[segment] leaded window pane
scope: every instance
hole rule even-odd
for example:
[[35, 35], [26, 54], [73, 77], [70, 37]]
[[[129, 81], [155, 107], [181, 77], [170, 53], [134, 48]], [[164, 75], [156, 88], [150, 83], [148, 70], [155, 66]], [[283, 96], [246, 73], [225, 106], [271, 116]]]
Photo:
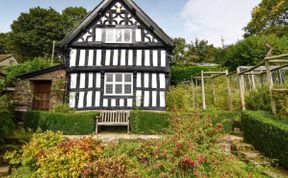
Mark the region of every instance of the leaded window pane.
[[106, 94], [113, 94], [113, 85], [111, 84], [107, 84], [106, 87]]
[[123, 81], [123, 77], [122, 74], [116, 74], [116, 82], [122, 82]]
[[106, 82], [113, 82], [113, 74], [106, 74]]
[[106, 42], [107, 42], [111, 43], [115, 41], [115, 33], [114, 29], [106, 29]]
[[116, 32], [116, 42], [122, 42], [122, 29], [117, 29]]
[[116, 84], [115, 87], [115, 93], [118, 94], [122, 94], [123, 93], [122, 90], [122, 84]]
[[125, 29], [124, 32], [124, 42], [131, 42], [131, 29]]
[[125, 74], [125, 82], [131, 82], [132, 80], [132, 75], [130, 74]]
[[132, 85], [130, 84], [126, 84], [125, 87], [125, 94], [131, 94], [132, 92]]

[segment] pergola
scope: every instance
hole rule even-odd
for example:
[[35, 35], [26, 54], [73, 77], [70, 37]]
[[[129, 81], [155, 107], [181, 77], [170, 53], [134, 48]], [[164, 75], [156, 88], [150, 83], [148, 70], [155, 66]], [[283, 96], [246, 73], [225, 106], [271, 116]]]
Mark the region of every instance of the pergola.
[[[232, 110], [232, 104], [231, 91], [229, 77], [228, 78], [229, 73], [227, 69], [226, 71], [209, 71], [207, 72], [201, 71], [201, 75], [199, 76], [194, 77], [191, 79], [200, 80], [201, 80], [201, 84], [202, 102], [202, 106], [205, 111], [207, 108], [206, 101], [205, 84], [205, 80], [209, 80], [209, 78], [212, 82], [212, 87], [213, 97], [214, 105], [216, 102], [216, 94], [213, 79], [223, 76], [227, 77], [226, 78], [227, 87], [228, 99], [228, 104], [229, 110]], [[193, 88], [193, 106], [195, 106], [195, 93]], [[193, 81], [192, 84], [193, 86]], [[194, 89], [194, 86], [193, 87]]]
[[[272, 74], [273, 71], [275, 71], [288, 67], [288, 54], [282, 54], [284, 55], [273, 56], [264, 58], [264, 60], [260, 63], [254, 66], [250, 67], [246, 67], [246, 69], [242, 66], [238, 67], [237, 69], [237, 73], [239, 77], [240, 95], [242, 110], [246, 110], [245, 99], [245, 92], [244, 75], [249, 75], [253, 76], [258, 75], [262, 75], [266, 74], [266, 76], [268, 83], [269, 89], [269, 93], [271, 104], [271, 109], [274, 114], [276, 114], [276, 104], [274, 99], [273, 98], [273, 91], [287, 91], [287, 89], [274, 89], [274, 84]], [[270, 64], [274, 64], [271, 67]], [[277, 64], [279, 65], [274, 65]]]

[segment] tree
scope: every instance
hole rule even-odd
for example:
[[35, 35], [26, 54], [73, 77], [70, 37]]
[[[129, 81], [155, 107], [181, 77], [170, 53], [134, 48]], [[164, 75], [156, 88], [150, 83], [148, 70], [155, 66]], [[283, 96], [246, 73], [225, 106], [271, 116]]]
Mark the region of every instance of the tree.
[[184, 61], [185, 59], [185, 55], [187, 51], [188, 47], [188, 46], [185, 39], [180, 37], [176, 38], [175, 37], [174, 42], [175, 46], [172, 52], [174, 56], [174, 63], [178, 64]]
[[283, 36], [288, 35], [288, 1], [286, 0], [262, 0], [262, 1], [259, 5], [255, 7], [252, 13], [252, 19], [244, 29], [245, 31], [245, 37], [252, 36], [250, 35], [269, 34], [274, 34], [280, 37]]
[[0, 54], [7, 53], [7, 45], [8, 39], [7, 38], [8, 34], [6, 33], [0, 33]]
[[63, 24], [65, 27], [65, 34], [69, 33], [75, 27], [82, 21], [87, 14], [87, 10], [85, 8], [81, 7], [68, 7], [62, 11], [61, 17], [63, 22]]
[[60, 14], [52, 8], [47, 9], [36, 7], [37, 8], [32, 8], [26, 13], [21, 13], [17, 20], [15, 20], [11, 26], [12, 30], [10, 37], [11, 42], [14, 49], [15, 53], [25, 58], [32, 58], [36, 56], [44, 56], [50, 54], [52, 49], [52, 44], [53, 40], [60, 40], [65, 36], [64, 31]]
[[194, 62], [211, 62], [215, 61], [215, 54], [217, 49], [211, 44], [209, 44], [207, 40], [203, 40], [195, 39], [195, 41], [190, 44], [189, 49], [189, 53], [192, 54], [188, 56], [192, 57]]
[[266, 43], [270, 44], [273, 48], [274, 49], [272, 53], [273, 55], [277, 55], [285, 53], [288, 53], [288, 37], [284, 37], [280, 38], [275, 36], [276, 35], [263, 35], [259, 36], [254, 36], [248, 37], [242, 40], [237, 43], [226, 48], [222, 50], [221, 54], [222, 54], [217, 60], [224, 66], [228, 67], [231, 70], [235, 70], [238, 66], [245, 65], [255, 65], [264, 59], [269, 49], [266, 45]]

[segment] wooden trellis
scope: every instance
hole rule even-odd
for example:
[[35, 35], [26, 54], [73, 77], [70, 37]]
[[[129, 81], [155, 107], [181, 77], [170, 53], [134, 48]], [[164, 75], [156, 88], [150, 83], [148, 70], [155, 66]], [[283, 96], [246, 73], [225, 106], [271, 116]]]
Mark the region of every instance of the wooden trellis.
[[[266, 74], [266, 79], [268, 83], [269, 91], [269, 95], [271, 103], [271, 109], [274, 114], [276, 114], [277, 113], [275, 100], [273, 98], [273, 91], [277, 91], [277, 89], [274, 89], [274, 85], [272, 73], [274, 71], [278, 71], [281, 69], [288, 67], [288, 54], [284, 54], [284, 55], [273, 56], [267, 57], [260, 63], [252, 67], [249, 67], [249, 69], [245, 69], [243, 72], [239, 66], [237, 69], [237, 73], [239, 77], [239, 83], [240, 95], [242, 110], [246, 110], [245, 99], [245, 92], [244, 75], [253, 76], [258, 75], [262, 75]], [[279, 64], [281, 65], [274, 66], [270, 66], [270, 64]], [[287, 91], [287, 89], [279, 89], [282, 91]]]
[[[201, 88], [202, 102], [202, 106], [203, 110], [206, 110], [207, 108], [206, 99], [205, 84], [205, 80], [211, 79], [212, 83], [212, 87], [213, 99], [214, 104], [216, 104], [216, 95], [215, 90], [214, 83], [213, 79], [223, 76], [227, 77], [226, 78], [227, 89], [228, 97], [228, 106], [229, 110], [232, 110], [232, 103], [231, 90], [229, 78], [228, 76], [229, 74], [228, 70], [219, 72], [211, 71], [205, 72], [202, 70], [200, 76], [193, 77], [192, 79], [197, 80], [201, 80]], [[195, 107], [195, 91], [193, 82], [192, 81], [193, 93], [193, 107]]]

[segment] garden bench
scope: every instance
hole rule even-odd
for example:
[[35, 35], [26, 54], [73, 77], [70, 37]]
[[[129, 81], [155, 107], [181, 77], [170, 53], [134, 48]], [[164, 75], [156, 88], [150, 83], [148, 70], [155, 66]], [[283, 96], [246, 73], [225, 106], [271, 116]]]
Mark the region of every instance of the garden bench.
[[128, 111], [106, 111], [100, 113], [100, 116], [96, 117], [96, 134], [98, 133], [100, 125], [101, 126], [127, 126], [127, 131], [129, 134], [130, 126], [130, 112]]

